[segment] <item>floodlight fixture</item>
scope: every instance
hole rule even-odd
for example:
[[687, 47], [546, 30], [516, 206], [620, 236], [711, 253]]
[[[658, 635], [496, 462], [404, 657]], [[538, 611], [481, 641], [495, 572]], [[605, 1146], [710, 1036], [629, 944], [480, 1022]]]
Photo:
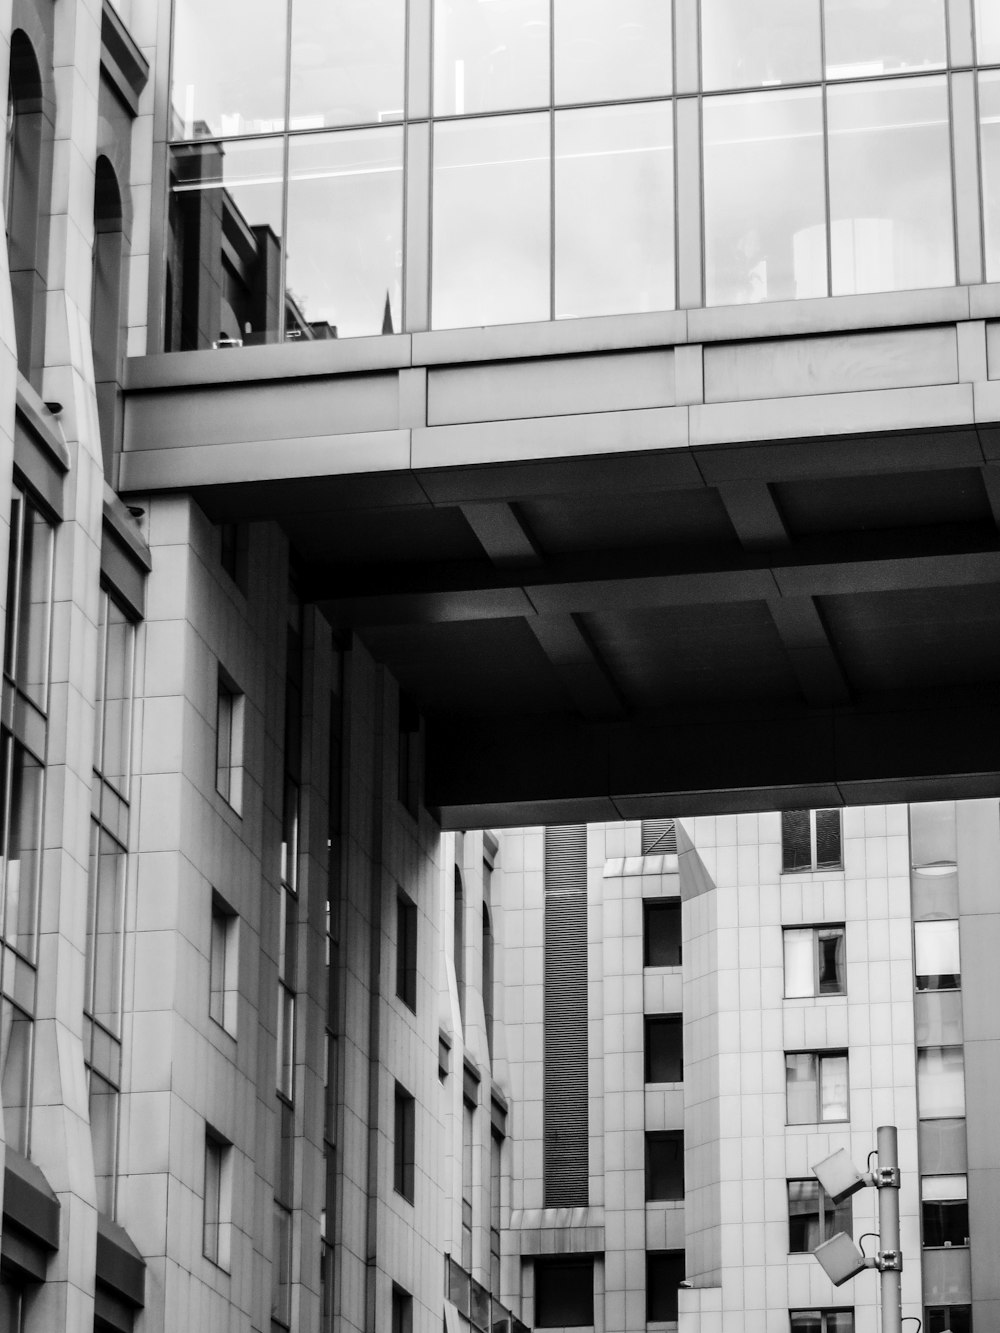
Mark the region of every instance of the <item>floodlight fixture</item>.
[[825, 1191], [836, 1205], [840, 1203], [864, 1187], [876, 1183], [870, 1173], [862, 1173], [857, 1169], [846, 1150], [840, 1149], [811, 1168]]
[[875, 1258], [867, 1258], [846, 1232], [839, 1232], [830, 1239], [817, 1246], [813, 1253], [834, 1285], [838, 1287], [867, 1268], [876, 1266]]

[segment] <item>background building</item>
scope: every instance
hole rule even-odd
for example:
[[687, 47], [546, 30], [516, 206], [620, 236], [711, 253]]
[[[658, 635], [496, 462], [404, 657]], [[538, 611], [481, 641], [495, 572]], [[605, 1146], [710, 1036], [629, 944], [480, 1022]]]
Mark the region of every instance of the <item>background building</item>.
[[[7, 82], [0, 287], [0, 516], [7, 525], [0, 747], [0, 1097], [4, 1148], [0, 1330], [428, 1329], [670, 1325], [689, 1332], [726, 1326], [840, 1333], [849, 1326], [812, 1260], [786, 1252], [829, 1224], [807, 1181], [813, 1152], [844, 1141], [862, 1157], [882, 1119], [900, 1123], [907, 1175], [905, 1300], [934, 1329], [997, 1322], [994, 1005], [990, 986], [997, 834], [997, 371], [1000, 28], [987, 0], [812, 0], [213, 0], [11, 0], [0, 8], [0, 67]], [[852, 1299], [858, 1333], [874, 1327], [873, 1293], [860, 1282]]]

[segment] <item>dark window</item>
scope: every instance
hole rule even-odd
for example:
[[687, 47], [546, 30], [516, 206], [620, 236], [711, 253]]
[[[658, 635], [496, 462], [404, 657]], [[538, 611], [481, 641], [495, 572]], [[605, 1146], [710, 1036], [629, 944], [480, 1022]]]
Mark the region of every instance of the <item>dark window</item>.
[[684, 1133], [680, 1130], [647, 1133], [645, 1138], [646, 1152], [646, 1200], [679, 1200], [684, 1198]]
[[969, 1245], [969, 1216], [967, 1192], [967, 1181], [964, 1175], [924, 1176], [921, 1181], [923, 1244], [926, 1247], [963, 1247]]
[[411, 1010], [416, 1011], [417, 974], [417, 911], [415, 903], [401, 896], [397, 900], [396, 967], [396, 994]]
[[401, 695], [399, 701], [398, 736], [398, 800], [414, 816], [418, 814], [421, 780], [420, 717], [415, 705], [408, 697]]
[[682, 961], [681, 922], [681, 904], [679, 900], [650, 901], [644, 902], [644, 966], [651, 967], [680, 966]]
[[[482, 994], [488, 1053], [491, 1063], [493, 1058], [494, 1032], [494, 953], [493, 936], [489, 909], [484, 902], [482, 912]], [[484, 862], [484, 885], [489, 884], [488, 863]]]
[[790, 810], [782, 812], [782, 869], [786, 872], [832, 869], [839, 869], [842, 865], [841, 832], [841, 811], [836, 808], [816, 810]]
[[412, 1327], [412, 1298], [410, 1294], [393, 1284], [392, 1296], [391, 1333], [411, 1333]]
[[645, 1021], [645, 1079], [646, 1083], [680, 1082], [683, 1078], [682, 1018], [679, 1013], [647, 1017]]
[[852, 1235], [853, 1229], [852, 1204], [849, 1198], [837, 1206], [815, 1179], [788, 1180], [789, 1253], [810, 1253], [821, 1243], [842, 1231]]
[[666, 1251], [657, 1253], [648, 1253], [646, 1268], [647, 1322], [674, 1320], [678, 1319], [678, 1288], [685, 1274], [685, 1251]]
[[464, 917], [465, 911], [463, 882], [460, 868], [456, 865], [454, 869], [454, 911], [453, 934], [453, 955], [460, 1015], [464, 1022], [465, 999], [464, 950]]
[[395, 1086], [394, 1113], [394, 1190], [412, 1204], [414, 1197], [415, 1102], [413, 1098], [398, 1082]]
[[593, 1277], [593, 1259], [560, 1259], [536, 1260], [534, 1267], [535, 1307], [533, 1326], [539, 1328], [578, 1326], [592, 1326], [594, 1322]]
[[854, 1321], [853, 1310], [806, 1310], [790, 1311], [790, 1326], [792, 1333], [854, 1333]]
[[972, 1333], [971, 1306], [967, 1305], [930, 1306], [925, 1309], [926, 1321], [925, 1328], [927, 1333]]

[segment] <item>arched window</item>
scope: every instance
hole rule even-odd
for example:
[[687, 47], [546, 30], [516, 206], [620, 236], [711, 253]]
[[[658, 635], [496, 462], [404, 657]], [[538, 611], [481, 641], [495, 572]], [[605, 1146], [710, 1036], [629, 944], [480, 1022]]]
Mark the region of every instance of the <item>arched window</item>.
[[10, 73], [4, 156], [4, 201], [18, 368], [39, 389], [44, 353], [45, 276], [53, 130], [52, 109], [46, 102], [39, 64], [31, 42], [22, 30], [12, 33]]
[[454, 924], [453, 953], [460, 1013], [463, 1021], [465, 1013], [464, 921], [464, 892], [462, 876], [457, 864], [454, 869]]
[[118, 401], [122, 350], [122, 322], [125, 249], [122, 196], [114, 169], [106, 156], [97, 158], [95, 175], [93, 277], [91, 308], [91, 334], [105, 475], [110, 481], [117, 433]]

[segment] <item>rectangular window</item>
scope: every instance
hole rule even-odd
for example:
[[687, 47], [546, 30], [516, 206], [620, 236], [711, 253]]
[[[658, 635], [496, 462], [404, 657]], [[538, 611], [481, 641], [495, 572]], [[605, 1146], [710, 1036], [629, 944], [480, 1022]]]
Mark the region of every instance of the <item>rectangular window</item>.
[[794, 1310], [789, 1312], [791, 1333], [854, 1333], [854, 1316], [852, 1310], [816, 1310]]
[[679, 967], [682, 962], [682, 918], [681, 903], [679, 899], [645, 901], [644, 906], [644, 967]]
[[846, 988], [845, 943], [845, 927], [841, 925], [806, 927], [783, 930], [785, 994], [787, 998], [808, 997], [844, 993]]
[[1000, 63], [1000, 11], [993, 0], [975, 0], [976, 12], [976, 45], [977, 63], [982, 64], [993, 64]]
[[964, 1049], [959, 1045], [917, 1049], [917, 1083], [919, 1115], [921, 1119], [931, 1119], [961, 1117], [965, 1115], [964, 1064]]
[[119, 1090], [91, 1068], [89, 1072], [89, 1115], [93, 1150], [97, 1205], [98, 1211], [110, 1218], [114, 1218], [119, 1104]]
[[782, 872], [811, 871], [842, 868], [842, 833], [840, 808], [812, 810], [785, 810], [781, 816], [782, 848]]
[[684, 1198], [684, 1134], [682, 1130], [646, 1132], [645, 1139], [646, 1200], [680, 1200]]
[[396, 942], [396, 994], [412, 1011], [416, 1012], [417, 992], [417, 907], [411, 900], [400, 895], [397, 899]]
[[391, 1333], [412, 1333], [412, 1296], [394, 1284], [392, 1290]]
[[814, 1178], [788, 1180], [789, 1253], [810, 1253], [820, 1244], [840, 1232], [853, 1233], [852, 1203], [850, 1197], [837, 1206]]
[[626, 22], [618, 0], [554, 0], [554, 55], [555, 99], [557, 103], [605, 102], [663, 96], [671, 91], [672, 58], [671, 49], [671, 4], [662, 0], [636, 0], [628, 6]]
[[646, 1016], [645, 1023], [645, 1081], [649, 1083], [680, 1082], [683, 1078], [683, 1038], [682, 1015], [678, 1014]]
[[231, 807], [239, 814], [242, 808], [243, 765], [244, 759], [244, 697], [220, 672], [218, 683], [217, 717], [216, 776], [217, 789]]
[[560, 1258], [536, 1259], [534, 1265], [534, 1318], [531, 1326], [535, 1328], [590, 1326], [594, 1325], [594, 1267], [592, 1258], [570, 1259]]
[[4, 1111], [6, 1142], [22, 1154], [27, 1150], [33, 1023], [31, 1017], [4, 996], [0, 1001], [0, 1092]]
[[232, 1035], [236, 1034], [238, 993], [237, 986], [237, 964], [238, 918], [218, 896], [213, 894], [211, 914], [210, 969], [210, 1017]]
[[647, 1322], [678, 1320], [678, 1288], [685, 1275], [685, 1255], [683, 1250], [646, 1253], [646, 1314]]
[[273, 1215], [272, 1303], [271, 1315], [274, 1322], [286, 1328], [290, 1327], [291, 1319], [292, 1273], [292, 1211], [275, 1199]]
[[476, 1108], [474, 1103], [465, 1098], [463, 1102], [462, 1200], [462, 1218], [461, 1255], [463, 1267], [468, 1271], [472, 1270], [473, 1217], [475, 1113]]
[[802, 1052], [786, 1053], [786, 1104], [788, 1124], [806, 1124], [849, 1120], [848, 1059], [846, 1051], [830, 1052]]
[[4, 670], [19, 690], [43, 712], [47, 712], [53, 575], [54, 527], [25, 493], [15, 487], [12, 497], [6, 619]]
[[397, 735], [397, 795], [400, 802], [414, 818], [418, 814], [421, 790], [422, 762], [421, 727], [419, 712], [414, 702], [406, 694], [400, 694]]
[[400, 1084], [396, 1082], [394, 1097], [394, 1190], [411, 1204], [414, 1200], [415, 1107], [415, 1100]]
[[946, 59], [946, 41], [944, 0], [880, 0], [878, 5], [865, 5], [861, 23], [856, 0], [824, 0], [824, 46], [827, 78], [856, 78], [909, 70], [926, 70], [944, 66]]
[[204, 1182], [203, 1254], [218, 1266], [228, 1271], [230, 1264], [232, 1201], [232, 1146], [214, 1131], [206, 1126]]
[[947, 1305], [945, 1306], [929, 1306], [925, 1308], [925, 1333], [973, 1333], [971, 1305]]
[[434, 46], [434, 115], [470, 115], [476, 112], [510, 110], [550, 104], [550, 45], [549, 4], [544, 0], [504, 0], [484, 6], [473, 0], [435, 0], [433, 18]]
[[940, 1175], [921, 1177], [921, 1203], [923, 1242], [924, 1247], [963, 1247], [969, 1244], [969, 1217], [967, 1179], [966, 1175]]
[[701, 0], [703, 86], [706, 90], [816, 81], [821, 76], [819, 0]]
[[3, 891], [2, 928], [4, 941], [26, 959], [34, 962], [41, 867], [41, 845], [45, 774], [43, 765], [5, 730], [0, 735], [0, 849], [2, 860]]
[[117, 1035], [119, 1031], [121, 1004], [125, 889], [126, 850], [104, 829], [93, 822], [89, 888], [85, 1011], [109, 1031]]
[[917, 990], [950, 990], [960, 988], [959, 924], [957, 920], [934, 920], [914, 922], [914, 960]]
[[494, 1297], [499, 1299], [500, 1293], [501, 1265], [501, 1198], [503, 1138], [495, 1129], [491, 1132], [490, 1181], [490, 1288]]

